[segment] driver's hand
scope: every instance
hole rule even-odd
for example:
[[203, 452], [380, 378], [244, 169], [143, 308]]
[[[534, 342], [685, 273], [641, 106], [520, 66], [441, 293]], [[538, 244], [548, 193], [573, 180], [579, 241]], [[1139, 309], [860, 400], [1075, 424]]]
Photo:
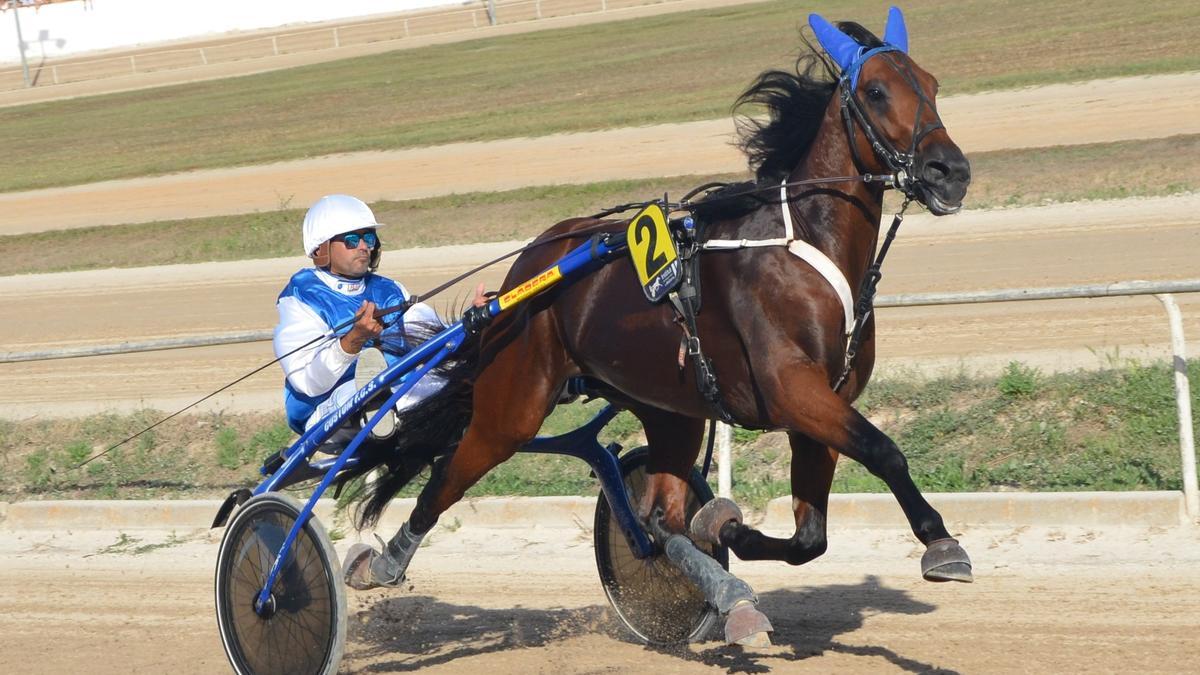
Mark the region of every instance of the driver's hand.
[[482, 307], [490, 301], [485, 289], [485, 284], [481, 282], [476, 286], [474, 297], [472, 301], [472, 305], [477, 308]]
[[374, 317], [376, 309], [375, 304], [369, 301], [364, 301], [356, 316], [356, 320], [349, 332], [341, 337], [341, 345], [344, 351], [349, 354], [356, 354], [360, 352], [367, 341], [380, 335], [384, 328], [383, 324]]

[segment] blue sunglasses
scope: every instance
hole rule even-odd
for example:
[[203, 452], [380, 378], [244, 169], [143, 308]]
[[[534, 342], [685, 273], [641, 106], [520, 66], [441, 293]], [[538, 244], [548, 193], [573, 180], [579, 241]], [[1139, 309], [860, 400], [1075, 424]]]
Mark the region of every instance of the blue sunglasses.
[[334, 239], [343, 242], [348, 249], [357, 249], [361, 241], [365, 241], [369, 249], [374, 249], [378, 246], [379, 242], [377, 234], [373, 232], [368, 232], [363, 234], [355, 233], [340, 235]]

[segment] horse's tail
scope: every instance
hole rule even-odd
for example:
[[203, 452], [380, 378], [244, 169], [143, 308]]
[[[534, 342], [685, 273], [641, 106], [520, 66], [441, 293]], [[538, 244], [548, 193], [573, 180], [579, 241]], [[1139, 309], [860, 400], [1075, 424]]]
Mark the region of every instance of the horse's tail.
[[434, 394], [415, 405], [397, 414], [397, 430], [383, 452], [371, 453], [344, 479], [349, 481], [378, 467], [381, 471], [374, 480], [359, 485], [357, 492], [349, 496], [357, 504], [354, 514], [355, 526], [361, 530], [375, 525], [390, 502], [409, 482], [440, 457], [453, 453], [462, 437], [472, 415], [472, 400], [476, 371], [479, 361], [479, 338], [466, 339], [455, 352], [427, 375], [440, 377], [447, 383]]

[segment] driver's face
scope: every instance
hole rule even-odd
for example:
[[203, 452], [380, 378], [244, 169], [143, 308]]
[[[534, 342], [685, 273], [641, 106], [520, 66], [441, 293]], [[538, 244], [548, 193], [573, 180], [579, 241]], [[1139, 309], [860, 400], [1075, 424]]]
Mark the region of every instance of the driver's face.
[[371, 250], [365, 239], [359, 236], [356, 248], [349, 248], [345, 239], [347, 234], [361, 235], [369, 233], [374, 234], [375, 229], [363, 229], [335, 237], [329, 242], [330, 272], [348, 278], [360, 278], [366, 275], [369, 269]]

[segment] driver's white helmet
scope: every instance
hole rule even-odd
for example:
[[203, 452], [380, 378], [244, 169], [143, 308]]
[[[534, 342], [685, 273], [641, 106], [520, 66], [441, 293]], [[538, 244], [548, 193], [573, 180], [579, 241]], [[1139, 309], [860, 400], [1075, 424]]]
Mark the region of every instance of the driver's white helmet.
[[338, 235], [362, 229], [379, 227], [372, 210], [362, 201], [352, 196], [340, 194], [323, 196], [307, 210], [303, 223], [303, 244], [305, 253], [308, 257], [312, 257], [320, 245]]

